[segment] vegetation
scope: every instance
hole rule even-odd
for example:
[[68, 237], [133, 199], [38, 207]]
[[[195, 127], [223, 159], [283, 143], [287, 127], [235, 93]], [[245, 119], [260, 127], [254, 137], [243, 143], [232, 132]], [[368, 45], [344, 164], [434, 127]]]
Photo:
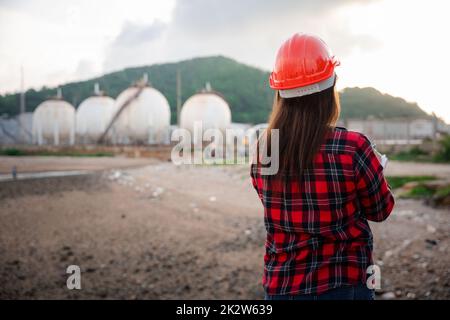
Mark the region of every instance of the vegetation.
[[435, 190], [426, 186], [425, 184], [418, 184], [418, 185], [414, 187], [406, 193], [401, 195], [404, 198], [429, 198], [433, 196], [435, 192]]
[[425, 199], [427, 202], [433, 206], [443, 206], [448, 207], [450, 204], [450, 184], [444, 185], [433, 185], [424, 183], [420, 183], [406, 192], [400, 195], [401, 199], [402, 198]]
[[[438, 179], [433, 176], [387, 176], [388, 184], [394, 189], [405, 187], [398, 196], [402, 198], [423, 199], [432, 206], [439, 206], [450, 207], [450, 184], [442, 181], [430, 182]], [[412, 183], [411, 185], [405, 186], [408, 183]]]
[[436, 196], [441, 197], [449, 197], [450, 195], [450, 185], [447, 186], [437, 190], [435, 194]]
[[434, 160], [437, 162], [450, 162], [450, 136], [446, 136], [439, 142], [441, 147], [438, 153], [435, 155]]
[[404, 161], [409, 161], [428, 162], [432, 162], [433, 158], [430, 154], [416, 146], [409, 149], [411, 150], [398, 152], [399, 153], [389, 155], [389, 159], [391, 160]]
[[392, 189], [396, 189], [401, 187], [407, 183], [412, 182], [422, 182], [436, 180], [436, 177], [432, 176], [387, 176], [386, 178], [388, 182]]
[[28, 154], [23, 150], [18, 149], [14, 148], [9, 148], [5, 149], [0, 149], [0, 155], [9, 156], [24, 156]]
[[429, 117], [416, 103], [408, 103], [403, 99], [398, 97], [394, 97], [387, 94], [383, 94], [373, 88], [367, 87], [369, 88], [345, 88], [340, 95], [342, 107], [341, 116], [343, 118], [365, 118], [370, 115], [380, 118], [407, 117]]
[[[64, 98], [75, 106], [92, 94], [94, 83], [98, 82], [102, 90], [114, 98], [123, 90], [138, 79], [142, 77], [143, 73], [148, 73], [149, 79], [152, 85], [166, 96], [171, 107], [172, 115], [172, 123], [176, 123], [176, 72], [180, 71], [182, 82], [182, 102], [204, 87], [206, 82], [210, 82], [214, 90], [222, 93], [230, 105], [234, 122], [257, 123], [266, 122], [272, 106], [273, 92], [268, 85], [269, 72], [239, 63], [231, 59], [221, 56], [214, 57], [198, 58], [175, 63], [159, 64], [126, 69], [86, 81], [65, 84], [61, 86]], [[369, 115], [381, 117], [428, 116], [417, 105], [409, 103], [402, 99], [383, 94], [372, 88], [347, 88], [341, 94], [342, 118], [356, 117], [365, 118]], [[56, 93], [55, 88], [44, 88], [38, 91], [31, 89], [26, 92], [26, 111], [33, 111], [38, 104]], [[19, 108], [19, 94], [8, 94], [0, 97], [0, 114], [17, 115]]]
[[393, 154], [389, 154], [388, 156], [390, 160], [404, 161], [427, 162], [450, 163], [450, 136], [444, 136], [439, 142], [439, 147], [438, 151], [434, 155], [421, 149], [420, 147], [416, 146], [407, 151], [404, 151]]
[[3, 149], [0, 149], [0, 155], [7, 156], [47, 156], [82, 157], [112, 157], [115, 155], [110, 152], [90, 152], [72, 151], [56, 150], [52, 151], [46, 150], [28, 150], [13, 148], [7, 148]]

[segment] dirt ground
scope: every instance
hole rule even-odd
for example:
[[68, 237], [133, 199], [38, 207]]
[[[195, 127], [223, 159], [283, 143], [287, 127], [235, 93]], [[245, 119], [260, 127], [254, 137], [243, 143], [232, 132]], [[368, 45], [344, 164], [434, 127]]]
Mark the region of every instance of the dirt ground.
[[[146, 166], [136, 167], [125, 158], [118, 167], [115, 159], [91, 158], [87, 159], [30, 157], [22, 159], [21, 167], [32, 171], [81, 169], [94, 171], [89, 175], [0, 182], [0, 299], [43, 299], [47, 298], [78, 299], [109, 298], [128, 299], [263, 299], [263, 292], [261, 286], [265, 233], [262, 217], [262, 207], [250, 184], [247, 166], [189, 166], [177, 167], [168, 162], [153, 161], [139, 164]], [[436, 209], [423, 205], [420, 201], [399, 199], [393, 214], [385, 223], [372, 224], [375, 241], [375, 259], [381, 268], [382, 287], [377, 296], [383, 299], [450, 299], [450, 209]], [[450, 177], [450, 166], [393, 163], [389, 165], [387, 174], [435, 174], [445, 178]], [[71, 264], [80, 265], [82, 290], [67, 290], [66, 285], [66, 268]], [[18, 158], [1, 158], [0, 171], [8, 167]], [[134, 168], [124, 169], [128, 165]]]
[[17, 172], [32, 172], [55, 171], [80, 171], [84, 170], [95, 171], [109, 169], [137, 167], [156, 162], [150, 158], [137, 158], [115, 157], [76, 157], [32, 156], [14, 157], [0, 156], [0, 174], [10, 174], [13, 167], [16, 167]]

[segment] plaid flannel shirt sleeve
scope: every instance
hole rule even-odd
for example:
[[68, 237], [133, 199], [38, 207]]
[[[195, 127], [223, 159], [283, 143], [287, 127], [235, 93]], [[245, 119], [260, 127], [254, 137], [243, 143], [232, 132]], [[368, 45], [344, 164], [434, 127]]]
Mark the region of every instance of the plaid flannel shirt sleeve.
[[258, 171], [259, 169], [257, 164], [253, 164], [252, 162], [250, 169], [250, 174], [251, 180], [253, 187], [257, 193], [259, 198], [261, 199], [261, 196], [260, 191], [258, 188], [258, 181], [257, 181], [259, 174], [258, 176]]
[[362, 135], [358, 141], [354, 159], [355, 174], [358, 197], [365, 217], [371, 221], [380, 222], [386, 219], [390, 215], [395, 203], [393, 195], [383, 173], [383, 168], [379, 160], [376, 155], [370, 142], [365, 136]]

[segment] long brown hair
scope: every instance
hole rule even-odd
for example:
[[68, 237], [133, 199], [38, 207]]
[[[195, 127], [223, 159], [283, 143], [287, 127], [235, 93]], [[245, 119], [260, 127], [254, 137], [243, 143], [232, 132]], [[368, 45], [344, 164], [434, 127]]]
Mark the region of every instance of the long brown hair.
[[279, 129], [279, 169], [278, 173], [285, 173], [302, 175], [306, 169], [310, 167], [313, 161], [315, 155], [319, 150], [321, 145], [324, 141], [327, 132], [335, 127], [340, 111], [339, 96], [334, 86], [323, 91], [309, 95], [292, 98], [281, 98], [277, 90], [274, 98], [273, 109], [270, 119], [266, 137], [269, 151], [271, 146], [270, 139], [270, 133], [272, 129]]

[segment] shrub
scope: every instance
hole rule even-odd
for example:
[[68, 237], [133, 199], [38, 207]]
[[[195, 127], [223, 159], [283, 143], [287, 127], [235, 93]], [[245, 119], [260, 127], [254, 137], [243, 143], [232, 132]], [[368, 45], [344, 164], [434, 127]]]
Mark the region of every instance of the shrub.
[[11, 156], [22, 156], [26, 154], [22, 151], [22, 150], [14, 148], [7, 148], [5, 149], [1, 149], [0, 151], [0, 155]]
[[437, 178], [433, 176], [387, 176], [386, 178], [388, 182], [392, 189], [400, 188], [404, 185], [409, 182], [421, 182], [434, 180]]
[[443, 138], [443, 139], [439, 141], [440, 146], [440, 150], [438, 152], [435, 157], [435, 161], [442, 162], [450, 162], [450, 136], [448, 135]]

